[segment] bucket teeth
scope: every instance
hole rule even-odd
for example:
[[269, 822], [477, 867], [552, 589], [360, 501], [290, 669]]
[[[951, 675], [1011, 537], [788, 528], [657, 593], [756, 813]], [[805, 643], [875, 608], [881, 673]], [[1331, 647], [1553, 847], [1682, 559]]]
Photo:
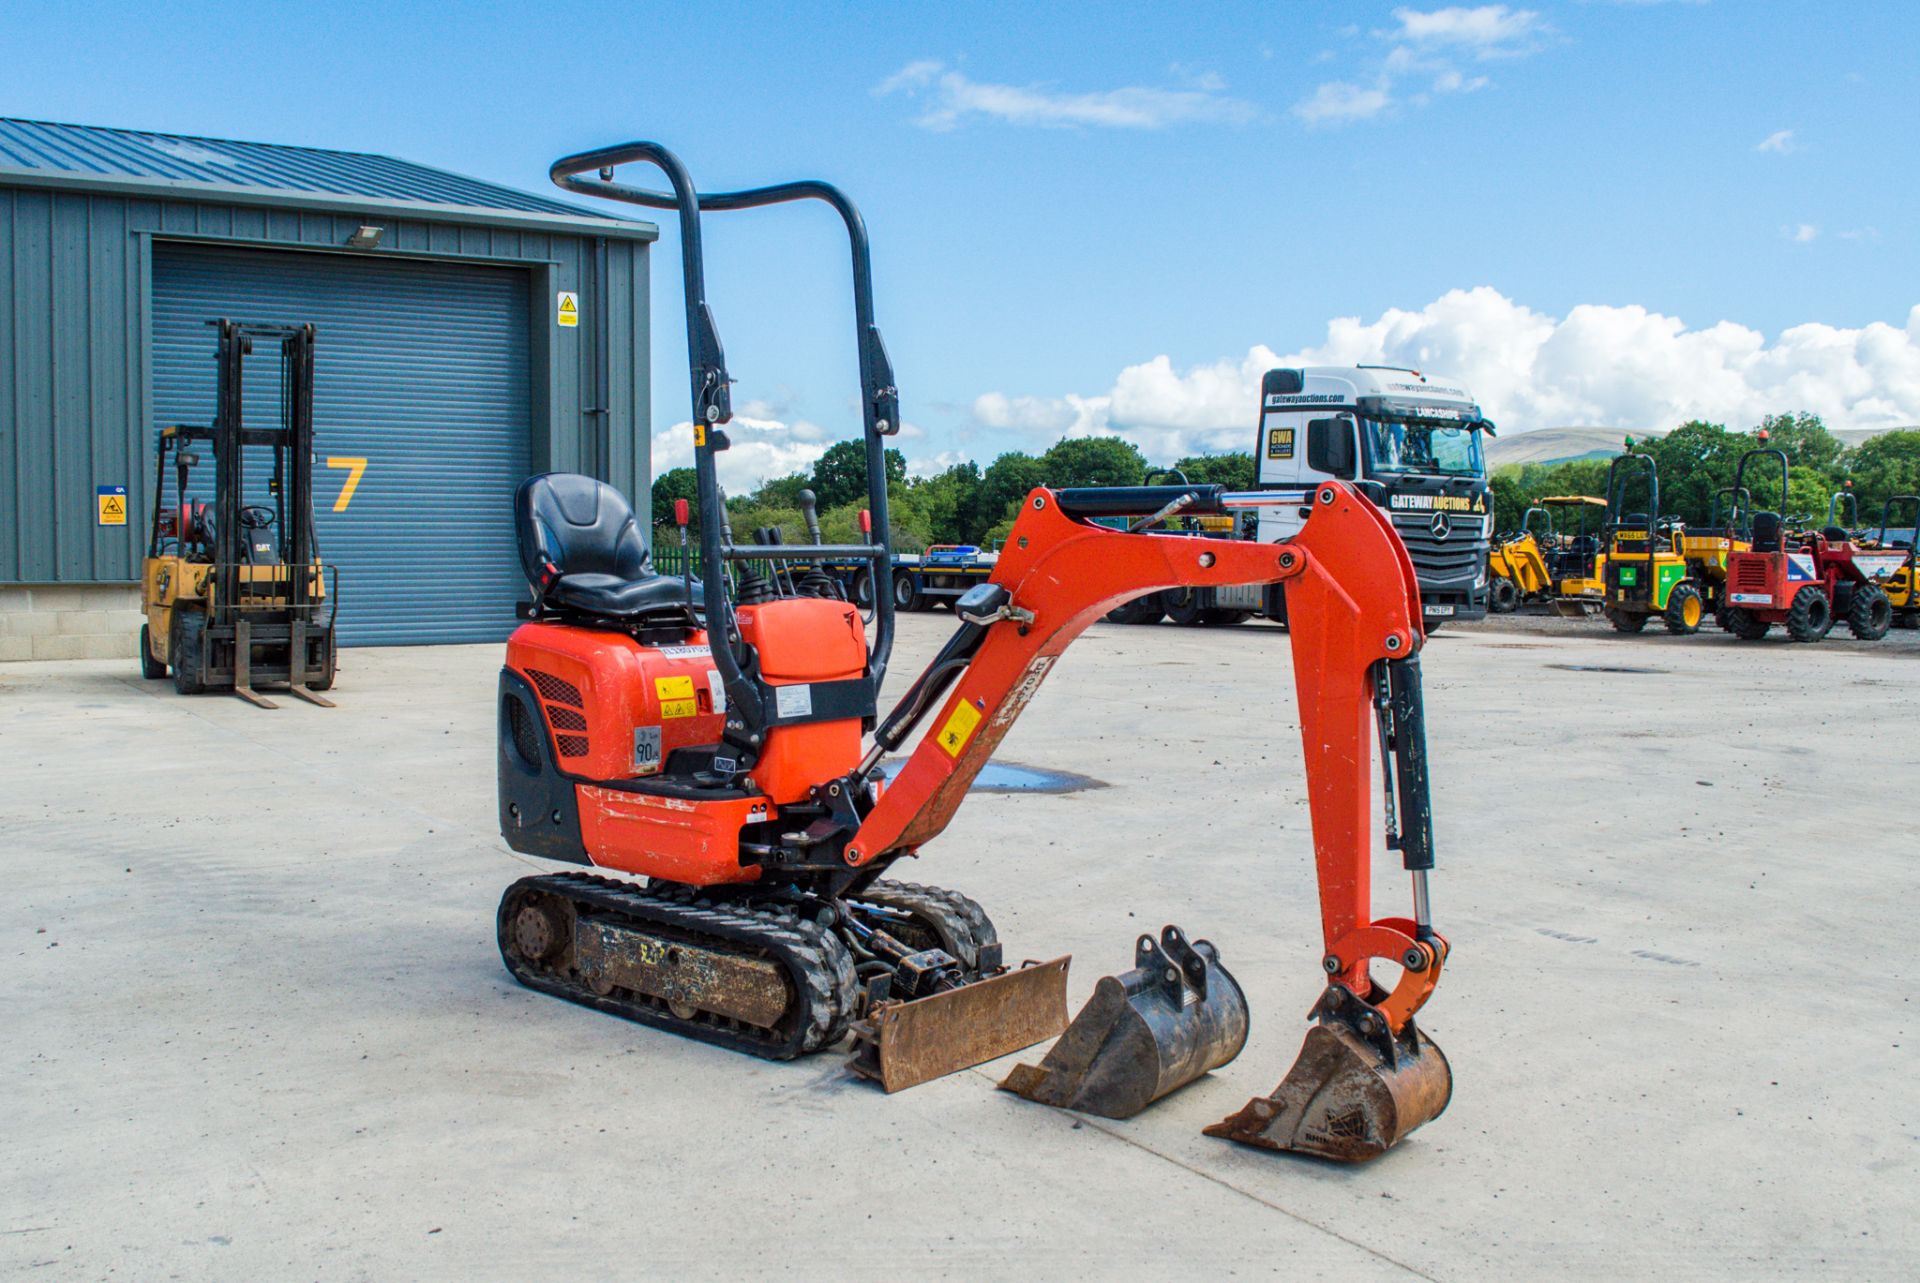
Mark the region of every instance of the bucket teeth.
[[1400, 1035], [1384, 1035], [1390, 1044], [1384, 1048], [1338, 1019], [1328, 1019], [1312, 1027], [1292, 1068], [1270, 1096], [1253, 1098], [1240, 1112], [1205, 1130], [1205, 1134], [1263, 1148], [1304, 1153], [1341, 1162], [1360, 1162], [1379, 1156], [1419, 1126], [1442, 1114], [1451, 1099], [1452, 1079], [1448, 1063], [1440, 1048], [1410, 1023]]
[[1217, 949], [1207, 941], [1188, 943], [1178, 928], [1168, 925], [1157, 943], [1152, 936], [1140, 936], [1133, 970], [1098, 980], [1093, 996], [1038, 1066], [1019, 1064], [999, 1087], [1040, 1103], [1116, 1119], [1130, 1118], [1158, 1099], [1235, 1058], [1246, 1042], [1249, 1024], [1248, 1007], [1239, 986], [1221, 964]]

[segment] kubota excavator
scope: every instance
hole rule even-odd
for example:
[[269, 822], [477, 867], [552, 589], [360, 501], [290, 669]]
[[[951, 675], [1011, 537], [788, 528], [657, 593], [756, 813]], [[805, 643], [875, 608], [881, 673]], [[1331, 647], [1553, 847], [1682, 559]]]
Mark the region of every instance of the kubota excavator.
[[[889, 562], [884, 445], [899, 426], [898, 393], [873, 315], [867, 235], [857, 210], [837, 188], [811, 180], [729, 193], [698, 193], [682, 162], [658, 144], [637, 142], [564, 158], [550, 172], [564, 189], [676, 212], [685, 285], [701, 580], [655, 574], [642, 528], [617, 490], [583, 475], [534, 476], [516, 494], [517, 538], [534, 597], [508, 647], [499, 687], [500, 828], [514, 850], [629, 876], [565, 872], [521, 878], [502, 897], [497, 936], [509, 972], [529, 987], [653, 1026], [767, 1058], [790, 1059], [853, 1038], [852, 1068], [893, 1091], [1063, 1034], [1039, 1065], [1020, 1065], [1001, 1086], [1046, 1103], [1122, 1118], [1234, 1057], [1247, 1039], [1247, 1003], [1212, 945], [1173, 929], [1137, 940], [1136, 968], [1106, 980], [1068, 1028], [1064, 958], [1009, 969], [989, 916], [966, 895], [884, 876], [941, 834], [979, 772], [1074, 638], [1122, 601], [1160, 590], [1257, 583], [1285, 585], [1319, 885], [1325, 983], [1302, 1054], [1280, 1086], [1207, 1132], [1254, 1145], [1350, 1161], [1373, 1157], [1446, 1108], [1452, 1085], [1446, 1059], [1415, 1023], [1448, 954], [1428, 914], [1427, 875], [1433, 863], [1419, 664], [1421, 610], [1413, 565], [1382, 511], [1344, 483], [1237, 494], [1209, 484], [1031, 491], [990, 579], [958, 602], [959, 629], [883, 718], [876, 703], [895, 633], [890, 595], [875, 594], [870, 641], [860, 614], [806, 567], [825, 559]], [[700, 213], [821, 199], [842, 217], [851, 245], [871, 525], [858, 544], [733, 543], [714, 464], [727, 445], [730, 379], [704, 290]], [[1300, 511], [1306, 525], [1287, 543], [1194, 540], [1149, 531], [1172, 515], [1220, 515], [1279, 502]], [[1387, 839], [1412, 875], [1412, 917], [1373, 916], [1370, 775], [1376, 738], [1386, 779]], [[665, 173], [669, 193], [614, 182], [615, 167], [645, 162]], [[921, 724], [930, 728], [896, 772], [882, 766]], [[1390, 991], [1369, 974], [1376, 959], [1400, 969]], [[1131, 530], [1093, 523], [1129, 517]]]

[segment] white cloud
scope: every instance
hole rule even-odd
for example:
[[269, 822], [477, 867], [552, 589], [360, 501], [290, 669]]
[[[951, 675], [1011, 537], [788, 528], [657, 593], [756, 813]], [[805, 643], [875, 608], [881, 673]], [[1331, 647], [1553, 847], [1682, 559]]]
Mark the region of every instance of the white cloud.
[[1043, 86], [1022, 86], [977, 81], [935, 59], [911, 62], [875, 87], [877, 97], [901, 93], [923, 101], [925, 109], [915, 123], [935, 131], [951, 131], [975, 116], [1012, 124], [1047, 127], [1093, 126], [1110, 128], [1155, 129], [1187, 122], [1248, 123], [1259, 115], [1252, 103], [1226, 96], [1219, 76], [1176, 67], [1176, 73], [1191, 87], [1176, 89], [1134, 86], [1099, 91], [1063, 92]]
[[974, 417], [980, 423], [991, 428], [1026, 430], [1057, 435], [1084, 435], [1089, 426], [1104, 419], [1105, 403], [1095, 404], [1088, 399], [1069, 394], [1064, 397], [1009, 397], [993, 391], [978, 397], [973, 406]]
[[910, 477], [925, 478], [934, 476], [943, 472], [950, 468], [968, 461], [970, 457], [966, 452], [957, 449], [945, 451], [929, 457], [907, 460], [907, 472]]
[[[1050, 398], [981, 397], [975, 415], [988, 426], [1030, 426], [1039, 436], [1121, 434], [1160, 461], [1203, 450], [1246, 449], [1251, 444], [1261, 374], [1280, 365], [1377, 363], [1409, 366], [1459, 379], [1474, 391], [1489, 415], [1507, 432], [1571, 424], [1629, 428], [1670, 427], [1694, 416], [1743, 427], [1771, 412], [1807, 410], [1821, 415], [1831, 427], [1876, 427], [1920, 422], [1920, 305], [1912, 309], [1903, 328], [1880, 322], [1853, 329], [1808, 322], [1773, 338], [1728, 320], [1690, 331], [1681, 320], [1637, 306], [1581, 305], [1559, 319], [1532, 310], [1485, 286], [1451, 291], [1420, 310], [1391, 309], [1372, 322], [1349, 316], [1329, 322], [1324, 342], [1285, 354], [1257, 345], [1244, 356], [1177, 370], [1165, 355], [1125, 368], [1104, 395]], [[980, 409], [1017, 405], [1024, 411], [998, 424]]]
[[1798, 149], [1794, 139], [1794, 131], [1790, 129], [1777, 130], [1755, 146], [1755, 151], [1779, 154], [1787, 154]]
[[1369, 118], [1390, 107], [1392, 100], [1384, 79], [1377, 86], [1366, 87], [1346, 82], [1329, 82], [1319, 85], [1311, 96], [1295, 104], [1292, 110], [1296, 116], [1310, 124], [1341, 123]]
[[1817, 226], [1805, 223], [1782, 227], [1782, 234], [1794, 242], [1803, 244], [1813, 242], [1819, 235], [1819, 230]]
[[[1481, 61], [1522, 58], [1538, 51], [1553, 33], [1537, 12], [1498, 4], [1468, 8], [1457, 6], [1425, 11], [1404, 7], [1393, 10], [1397, 27], [1370, 33], [1388, 46], [1366, 78], [1324, 82], [1291, 108], [1294, 115], [1310, 125], [1339, 125], [1373, 118], [1402, 102], [1419, 108], [1428, 105], [1434, 96], [1478, 91], [1492, 84], [1486, 75], [1467, 76], [1455, 63], [1459, 58]], [[1399, 92], [1400, 81], [1413, 77], [1427, 79], [1429, 88], [1408, 94]]]
[[[770, 479], [808, 470], [836, 438], [821, 427], [801, 419], [791, 423], [739, 413], [724, 427], [732, 446], [715, 457], [720, 484], [731, 495], [745, 495]], [[656, 478], [673, 468], [693, 465], [691, 422], [681, 422], [662, 432], [654, 432], [651, 444], [652, 470]], [[761, 408], [759, 403], [749, 403], [749, 408]]]
[[1389, 39], [1419, 47], [1453, 47], [1483, 59], [1520, 56], [1532, 52], [1548, 30], [1537, 11], [1512, 9], [1502, 4], [1471, 7], [1454, 6], [1426, 12], [1402, 7], [1392, 12], [1400, 27], [1385, 33]]

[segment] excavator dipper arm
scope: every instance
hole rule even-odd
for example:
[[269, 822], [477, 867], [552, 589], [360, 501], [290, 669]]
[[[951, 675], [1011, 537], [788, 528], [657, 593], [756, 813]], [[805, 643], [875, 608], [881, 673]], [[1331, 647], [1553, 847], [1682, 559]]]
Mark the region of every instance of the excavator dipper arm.
[[[1089, 524], [1090, 516], [1155, 513], [1177, 487], [1121, 491], [1033, 490], [1010, 534], [991, 582], [1007, 591], [987, 602], [991, 617], [970, 619], [903, 704], [919, 720], [944, 682], [952, 684], [924, 736], [850, 839], [844, 858], [854, 869], [909, 853], [944, 830], [969, 787], [1070, 642], [1115, 605], [1151, 591], [1258, 583], [1284, 583], [1318, 878], [1327, 989], [1313, 1013], [1341, 1055], [1320, 1055], [1319, 1080], [1295, 1085], [1293, 1106], [1282, 1098], [1306, 1065], [1306, 1053], [1281, 1089], [1211, 1131], [1245, 1142], [1345, 1159], [1371, 1157], [1444, 1108], [1451, 1082], [1444, 1059], [1412, 1022], [1436, 984], [1448, 948], [1427, 919], [1425, 879], [1432, 853], [1417, 653], [1422, 643], [1417, 580], [1406, 550], [1379, 508], [1349, 486], [1328, 482], [1310, 491], [1228, 494], [1215, 487], [1192, 487], [1182, 510], [1198, 513], [1287, 502], [1311, 512], [1300, 534], [1288, 543], [1268, 544], [1116, 530]], [[1414, 918], [1372, 916], [1371, 746], [1378, 740], [1387, 781], [1389, 847], [1399, 850], [1414, 880]], [[898, 712], [882, 729], [863, 772], [904, 735]], [[1374, 958], [1402, 968], [1392, 992], [1377, 988], [1368, 972]]]

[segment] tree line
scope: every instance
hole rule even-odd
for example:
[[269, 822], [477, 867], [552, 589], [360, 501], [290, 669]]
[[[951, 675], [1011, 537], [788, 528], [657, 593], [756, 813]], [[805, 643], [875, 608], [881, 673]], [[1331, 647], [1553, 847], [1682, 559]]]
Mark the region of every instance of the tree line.
[[[1818, 415], [1803, 413], [1766, 416], [1754, 431], [1732, 431], [1719, 424], [1692, 419], [1661, 438], [1636, 441], [1623, 437], [1623, 448], [1652, 457], [1658, 473], [1660, 514], [1700, 526], [1716, 518], [1715, 493], [1732, 485], [1741, 455], [1762, 446], [1781, 449], [1790, 462], [1789, 493], [1782, 500], [1777, 460], [1754, 460], [1744, 476], [1754, 509], [1824, 524], [1834, 492], [1848, 490], [1855, 496], [1859, 524], [1878, 526], [1887, 498], [1920, 493], [1920, 429], [1886, 432], [1850, 449], [1827, 429]], [[1496, 531], [1517, 531], [1526, 509], [1547, 495], [1588, 495], [1605, 498], [1610, 458], [1499, 466], [1491, 475]], [[1910, 527], [1916, 518], [1907, 507], [1895, 509], [1892, 525]], [[1644, 487], [1636, 481], [1629, 492], [1630, 503], [1644, 498]]]
[[[1003, 453], [984, 468], [969, 460], [927, 477], [908, 477], [905, 458], [897, 448], [885, 451], [889, 509], [896, 549], [919, 552], [931, 544], [972, 544], [990, 546], [1004, 539], [1023, 499], [1035, 487], [1141, 485], [1149, 465], [1136, 445], [1116, 437], [1063, 438], [1039, 456], [1018, 451]], [[781, 528], [790, 542], [803, 537], [806, 529], [798, 500], [800, 490], [811, 489], [816, 497], [823, 537], [829, 543], [858, 542], [859, 514], [868, 506], [864, 443], [854, 438], [836, 443], [806, 472], [769, 479], [747, 495], [728, 495], [728, 516], [737, 540], [745, 542], [758, 527]], [[1255, 478], [1254, 460], [1247, 451], [1191, 456], [1174, 465], [1189, 481], [1251, 488]], [[695, 470], [685, 466], [663, 473], [652, 485], [652, 519], [656, 529], [656, 547], [674, 519], [675, 499], [695, 500]]]
[[[1878, 524], [1884, 501], [1896, 494], [1920, 494], [1920, 430], [1889, 431], [1849, 450], [1814, 414], [1768, 415], [1755, 431], [1733, 431], [1718, 423], [1690, 420], [1663, 437], [1633, 442], [1631, 450], [1652, 456], [1659, 474], [1661, 514], [1703, 526], [1714, 516], [1714, 493], [1731, 484], [1741, 455], [1759, 446], [1760, 429], [1791, 462], [1790, 492], [1782, 503], [1777, 472], [1754, 463], [1746, 473], [1755, 508], [1824, 522], [1831, 494], [1846, 487], [1856, 496], [1861, 524]], [[1141, 485], [1150, 467], [1136, 445], [1116, 437], [1064, 438], [1039, 455], [1016, 451], [1001, 454], [984, 468], [969, 460], [927, 477], [910, 477], [900, 450], [885, 451], [894, 545], [902, 551], [919, 551], [934, 543], [993, 545], [1005, 538], [1023, 498], [1035, 487]], [[815, 492], [824, 540], [834, 543], [859, 542], [859, 514], [867, 505], [864, 445], [854, 438], [832, 445], [809, 470], [767, 480], [747, 494], [728, 496], [729, 517], [738, 540], [749, 541], [755, 528], [780, 527], [789, 541], [806, 537], [797, 495], [805, 488]], [[1526, 509], [1542, 497], [1561, 494], [1605, 496], [1609, 458], [1497, 467], [1490, 476], [1497, 531], [1517, 530]], [[1246, 489], [1255, 485], [1256, 467], [1251, 453], [1239, 452], [1184, 457], [1174, 465], [1190, 482]], [[660, 475], [652, 486], [652, 513], [657, 547], [671, 546], [674, 499], [695, 500], [694, 470], [683, 466]], [[1894, 524], [1911, 525], [1914, 518], [1897, 511]]]

